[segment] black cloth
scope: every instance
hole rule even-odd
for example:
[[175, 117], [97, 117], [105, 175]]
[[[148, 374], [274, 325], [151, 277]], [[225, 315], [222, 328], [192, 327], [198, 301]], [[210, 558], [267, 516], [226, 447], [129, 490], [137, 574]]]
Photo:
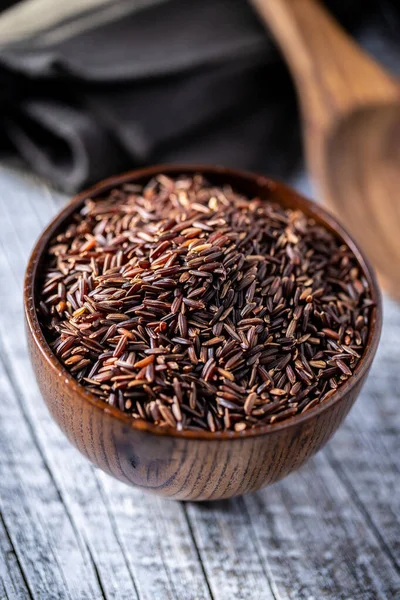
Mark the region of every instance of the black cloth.
[[[3, 154], [20, 156], [37, 172], [68, 192], [72, 192], [113, 173], [145, 164], [168, 162], [198, 162], [217, 163], [261, 171], [283, 178], [298, 166], [301, 155], [296, 100], [290, 77], [277, 49], [245, 0], [154, 0], [138, 9], [134, 0], [116, 0], [110, 5], [82, 14], [28, 39], [0, 48], [0, 123], [3, 134], [0, 145]], [[400, 11], [396, 0], [350, 0], [346, 3], [330, 1], [330, 8], [349, 30], [359, 36], [372, 30], [389, 50], [399, 57]]]

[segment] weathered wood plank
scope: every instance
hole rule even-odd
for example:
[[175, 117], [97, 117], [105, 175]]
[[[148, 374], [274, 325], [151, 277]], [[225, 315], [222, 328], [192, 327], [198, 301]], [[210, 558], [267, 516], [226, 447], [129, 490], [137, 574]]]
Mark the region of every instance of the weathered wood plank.
[[3, 521], [22, 568], [32, 594], [36, 598], [83, 598], [90, 600], [94, 597], [102, 597], [93, 573], [87, 564], [72, 524], [50, 475], [21, 412], [18, 401], [8, 379], [3, 363], [0, 358], [0, 386], [2, 402], [2, 415], [0, 421], [0, 509]]
[[257, 540], [259, 549], [272, 574], [279, 596], [283, 598], [298, 599], [313, 597], [333, 599], [340, 598], [384, 599], [397, 598], [400, 591], [400, 577], [362, 514], [353, 503], [346, 488], [334, 473], [322, 451], [302, 469], [285, 480], [252, 496], [246, 497], [244, 501], [251, 517], [253, 534]]
[[[58, 485], [62, 499], [69, 508], [72, 517], [94, 562], [106, 597], [133, 597], [137, 588], [141, 598], [169, 597], [190, 598], [209, 598], [208, 588], [184, 514], [178, 504], [144, 497], [140, 491], [132, 490], [108, 478], [104, 485], [100, 476], [70, 445], [54, 424], [38, 394], [24, 346], [21, 347], [22, 328], [21, 323], [21, 308], [12, 301], [21, 291], [22, 274], [33, 239], [37, 236], [56, 208], [55, 203], [51, 204], [45, 190], [41, 192], [40, 187], [35, 199], [32, 192], [19, 194], [18, 222], [14, 206], [8, 205], [3, 214], [5, 245], [14, 239], [15, 252], [5, 261], [3, 273], [9, 281], [4, 301], [10, 316], [10, 322], [15, 323], [12, 335], [8, 324], [0, 322], [0, 335], [4, 339], [8, 354], [13, 357], [11, 368], [17, 387], [23, 374], [29, 378], [30, 385], [21, 387], [21, 394], [26, 405], [29, 418], [38, 436], [40, 446]], [[152, 521], [159, 525], [151, 531], [149, 525]], [[133, 514], [129, 509], [130, 505], [136, 508]], [[151, 547], [151, 553], [142, 551]]]
[[185, 507], [192, 526], [193, 531], [210, 585], [215, 600], [253, 600], [259, 599], [268, 600], [279, 599], [272, 591], [268, 575], [265, 569], [263, 558], [259, 554], [259, 550], [250, 531], [250, 522], [247, 514], [242, 509], [241, 500], [234, 499], [229, 501], [202, 503], [188, 503]]
[[32, 598], [24, 577], [16, 554], [11, 540], [6, 529], [2, 516], [0, 514], [0, 600], [18, 600], [28, 600]]
[[155, 598], [166, 599], [182, 598], [201, 599], [210, 598], [199, 563], [181, 505], [171, 501], [146, 494], [137, 489], [132, 489], [100, 472], [99, 478], [108, 498], [116, 529], [128, 561], [132, 566], [141, 599], [151, 600]]

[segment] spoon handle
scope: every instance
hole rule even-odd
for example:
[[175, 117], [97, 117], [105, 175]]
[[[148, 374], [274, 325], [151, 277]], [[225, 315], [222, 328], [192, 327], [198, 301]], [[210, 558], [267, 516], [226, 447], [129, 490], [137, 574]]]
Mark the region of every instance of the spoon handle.
[[398, 98], [398, 87], [394, 81], [373, 59], [366, 55], [317, 0], [251, 0], [252, 4], [274, 36], [282, 51], [290, 68], [295, 81], [306, 126], [324, 130], [339, 117], [353, 108], [373, 101], [380, 102]]

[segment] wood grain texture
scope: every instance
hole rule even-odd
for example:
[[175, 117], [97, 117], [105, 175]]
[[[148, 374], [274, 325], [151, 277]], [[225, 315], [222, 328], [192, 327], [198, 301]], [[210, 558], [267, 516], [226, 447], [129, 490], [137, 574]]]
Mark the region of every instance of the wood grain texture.
[[[1, 420], [0, 473], [0, 508], [3, 522], [10, 534], [10, 542], [18, 554], [21, 567], [27, 575], [27, 584], [34, 598], [48, 598], [53, 593], [60, 598], [66, 598], [76, 593], [77, 587], [81, 590], [82, 597], [88, 600], [100, 592], [80, 547], [76, 532], [70, 520], [67, 510], [59, 498], [58, 491], [34, 442], [30, 437], [28, 424], [21, 421], [21, 414], [16, 397], [6, 376], [4, 366], [0, 361], [0, 377], [3, 396], [3, 412]], [[36, 491], [38, 502], [32, 504], [28, 488]], [[19, 435], [15, 435], [15, 426], [18, 425]], [[62, 537], [57, 533], [62, 530]]]
[[355, 236], [380, 274], [383, 284], [392, 295], [400, 300], [400, 245], [398, 233], [400, 225], [400, 83], [394, 77], [387, 73], [352, 40], [317, 0], [252, 0], [253, 4], [275, 37], [287, 61], [295, 81], [301, 107], [304, 139], [308, 165], [323, 199]]
[[20, 566], [19, 560], [3, 520], [1, 517], [0, 522], [0, 598], [19, 598], [23, 600], [32, 598]]
[[[72, 443], [93, 463], [122, 481], [161, 495], [183, 500], [211, 500], [228, 498], [253, 491], [278, 480], [299, 467], [326, 443], [345, 417], [358, 395], [366, 377], [375, 353], [380, 333], [381, 316], [380, 295], [373, 275], [367, 263], [345, 231], [321, 208], [302, 198], [285, 186], [261, 176], [227, 168], [165, 165], [130, 172], [108, 180], [76, 196], [40, 236], [28, 263], [25, 280], [24, 299], [29, 352], [39, 387], [53, 417]], [[48, 243], [87, 197], [94, 199], [103, 197], [108, 190], [126, 182], [146, 182], [161, 171], [172, 176], [181, 172], [202, 173], [217, 184], [229, 184], [247, 195], [275, 201], [293, 209], [301, 210], [333, 231], [352, 249], [367, 280], [376, 306], [371, 312], [370, 333], [362, 359], [351, 379], [338, 390], [333, 397], [304, 414], [296, 416], [285, 422], [238, 433], [230, 432], [217, 433], [168, 430], [147, 423], [137, 422], [97, 398], [76, 382], [61, 365], [49, 347], [38, 322], [36, 291]]]
[[[20, 520], [13, 516], [23, 511], [29, 499], [28, 517], [24, 521], [24, 535], [31, 545], [44, 543], [34, 518], [38, 514], [46, 515], [46, 531], [54, 529], [55, 535], [46, 537], [46, 551], [51, 557], [57, 548], [54, 536], [64, 537], [64, 527], [42, 506], [43, 490], [31, 472], [31, 462], [26, 459], [33, 451], [34, 464], [47, 465], [50, 489], [55, 481], [60, 504], [73, 523], [77, 540], [72, 554], [62, 553], [46, 575], [46, 584], [72, 600], [86, 599], [91, 585], [93, 598], [203, 599], [320, 600], [396, 600], [400, 595], [399, 555], [400, 521], [400, 369], [400, 308], [385, 297], [383, 336], [371, 373], [356, 405], [331, 442], [307, 465], [283, 481], [242, 499], [213, 503], [179, 503], [151, 496], [117, 481], [96, 469], [70, 445], [49, 415], [37, 389], [27, 355], [24, 339], [21, 295], [23, 275], [29, 252], [43, 227], [66, 200], [37, 179], [0, 166], [0, 307], [0, 349], [7, 368], [0, 380], [1, 397], [14, 417], [6, 420], [8, 432], [5, 437], [4, 412], [0, 413], [0, 435], [15, 452], [7, 454], [0, 443], [0, 468], [11, 475], [0, 482], [0, 599], [55, 598], [55, 594], [38, 593], [43, 583], [43, 570], [29, 559], [20, 543]], [[78, 580], [69, 571], [80, 567], [88, 547], [92, 559], [85, 572], [95, 574], [104, 591], [97, 587], [94, 575]]]

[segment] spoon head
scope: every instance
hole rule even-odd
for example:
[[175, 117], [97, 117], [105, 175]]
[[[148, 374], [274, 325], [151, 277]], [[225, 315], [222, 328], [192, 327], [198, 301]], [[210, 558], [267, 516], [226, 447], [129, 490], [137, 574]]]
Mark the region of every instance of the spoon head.
[[400, 103], [358, 109], [342, 120], [331, 133], [327, 141], [326, 148], [324, 182], [325, 193], [330, 204], [361, 245], [377, 270], [384, 286], [390, 294], [400, 300]]

